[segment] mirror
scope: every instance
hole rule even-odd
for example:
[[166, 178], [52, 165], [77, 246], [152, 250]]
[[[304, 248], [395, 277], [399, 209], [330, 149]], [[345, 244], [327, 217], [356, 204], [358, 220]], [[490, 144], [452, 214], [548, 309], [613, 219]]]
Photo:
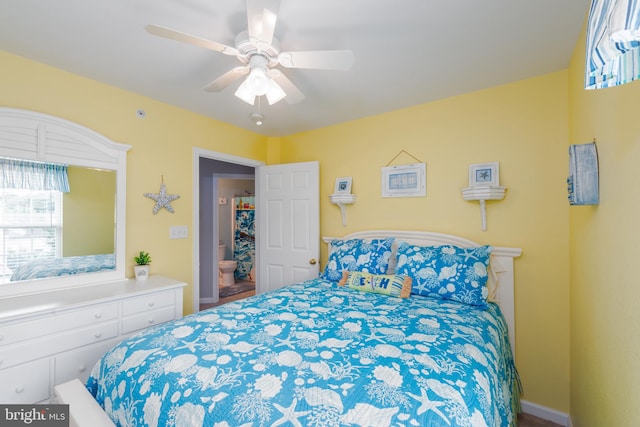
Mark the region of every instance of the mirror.
[[[33, 191], [21, 189], [0, 189], [0, 226], [0, 284], [64, 275], [115, 269], [115, 229], [116, 171], [73, 166], [66, 168], [70, 192]], [[0, 165], [11, 164], [11, 159], [0, 158]], [[16, 175], [21, 175], [22, 168], [15, 168]]]
[[[63, 119], [30, 111], [5, 108], [0, 108], [0, 157], [68, 165], [69, 192], [61, 193], [62, 224], [59, 239], [62, 244], [57, 251], [58, 256], [51, 260], [4, 260], [11, 273], [0, 281], [0, 297], [20, 295], [66, 287], [121, 279], [125, 278], [125, 229], [126, 153], [131, 146], [116, 143], [89, 129]], [[5, 249], [6, 254], [12, 253], [10, 242]]]

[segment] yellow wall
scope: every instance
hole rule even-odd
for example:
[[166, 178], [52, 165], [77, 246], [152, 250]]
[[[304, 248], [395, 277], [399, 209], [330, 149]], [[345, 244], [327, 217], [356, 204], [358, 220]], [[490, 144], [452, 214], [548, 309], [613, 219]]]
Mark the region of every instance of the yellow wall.
[[[565, 412], [569, 411], [569, 286], [568, 207], [566, 191], [568, 128], [568, 72], [563, 71], [532, 79], [287, 137], [282, 139], [281, 156], [283, 162], [319, 160], [321, 173], [321, 234], [335, 236], [369, 228], [422, 229], [462, 235], [481, 242], [522, 248], [523, 254], [516, 262], [516, 282], [517, 363], [524, 385], [525, 399]], [[386, 166], [402, 149], [411, 155], [401, 154], [392, 164], [415, 163], [414, 157], [427, 164], [427, 198], [381, 199], [381, 167]], [[460, 190], [468, 185], [468, 164], [500, 161], [501, 184], [509, 187], [504, 201], [487, 203], [488, 230], [482, 233], [479, 204], [462, 200]], [[347, 207], [347, 228], [342, 226], [338, 207], [330, 204], [328, 196], [333, 190], [335, 177], [353, 176], [352, 192], [359, 197], [354, 205]]]
[[[36, 111], [61, 117], [87, 127], [115, 141], [131, 145], [127, 158], [127, 222], [126, 245], [127, 275], [133, 278], [133, 256], [141, 250], [149, 251], [154, 259], [151, 268], [153, 273], [169, 276], [189, 283], [184, 295], [184, 308], [186, 313], [192, 312], [192, 233], [193, 201], [192, 170], [193, 146], [261, 161], [266, 161], [266, 146], [264, 137], [212, 119], [129, 92], [0, 51], [0, 105]], [[153, 201], [142, 196], [146, 192], [157, 193], [163, 177], [169, 193], [181, 195], [173, 203], [174, 215], [163, 209], [156, 215], [152, 215]], [[169, 227], [173, 225], [189, 225], [189, 239], [169, 240]], [[146, 110], [146, 118], [140, 120], [135, 113], [139, 109]]]
[[63, 256], [72, 256], [106, 254], [113, 254], [115, 250], [115, 232], [114, 225], [115, 209], [116, 175], [114, 171], [94, 169], [90, 168], [69, 166], [68, 171], [69, 186], [71, 191], [63, 194]]
[[640, 81], [618, 87], [592, 91], [584, 91], [584, 44], [585, 36], [584, 31], [575, 49], [570, 68], [570, 143], [585, 143], [597, 139], [600, 181], [600, 205], [593, 207], [572, 207], [570, 211], [571, 296], [571, 411], [574, 427], [614, 426], [618, 427], [637, 426], [640, 419], [639, 399], [640, 391], [640, 283], [638, 275], [640, 197], [637, 192], [640, 187], [640, 121], [638, 117], [638, 103], [640, 99]]

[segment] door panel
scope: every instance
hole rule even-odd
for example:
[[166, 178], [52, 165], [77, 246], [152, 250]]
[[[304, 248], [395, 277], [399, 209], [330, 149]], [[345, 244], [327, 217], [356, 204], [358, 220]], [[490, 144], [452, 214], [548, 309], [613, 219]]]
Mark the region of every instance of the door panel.
[[318, 276], [319, 238], [319, 162], [305, 162], [258, 167], [256, 171], [257, 197], [257, 207], [256, 238], [259, 251], [256, 287], [258, 293], [276, 289], [282, 286], [307, 280]]
[[268, 225], [265, 230], [268, 241], [268, 248], [284, 250], [284, 229], [283, 220], [284, 210], [283, 206], [284, 204], [282, 200], [268, 200], [267, 203], [268, 208], [266, 210], [268, 217]]
[[311, 251], [311, 247], [310, 234], [308, 231], [312, 225], [309, 222], [309, 218], [311, 214], [311, 207], [308, 200], [293, 200], [292, 205], [294, 214], [292, 224], [293, 231], [292, 235], [293, 239], [292, 244], [292, 249], [299, 251]]

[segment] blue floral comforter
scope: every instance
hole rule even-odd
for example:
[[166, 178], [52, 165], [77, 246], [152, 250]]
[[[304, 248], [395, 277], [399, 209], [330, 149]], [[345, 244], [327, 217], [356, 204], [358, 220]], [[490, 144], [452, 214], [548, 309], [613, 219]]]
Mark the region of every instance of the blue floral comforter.
[[227, 427], [254, 426], [461, 426], [472, 427], [513, 425], [518, 403], [519, 384], [509, 344], [505, 322], [496, 304], [482, 310], [468, 305], [412, 295], [410, 299], [401, 299], [339, 287], [333, 282], [317, 279], [197, 313], [145, 331], [115, 346], [95, 366], [86, 386], [118, 426], [204, 426]]

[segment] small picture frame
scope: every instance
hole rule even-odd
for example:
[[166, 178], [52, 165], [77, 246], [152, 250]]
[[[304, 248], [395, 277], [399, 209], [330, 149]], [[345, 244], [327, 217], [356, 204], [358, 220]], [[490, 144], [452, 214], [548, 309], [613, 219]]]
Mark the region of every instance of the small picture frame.
[[491, 163], [471, 164], [469, 167], [469, 187], [494, 186], [499, 186], [499, 162], [489, 162]]
[[382, 197], [386, 198], [391, 197], [422, 197], [426, 196], [426, 163], [416, 163], [416, 164], [382, 167]]
[[336, 178], [334, 192], [334, 194], [349, 194], [351, 193], [352, 183], [352, 177], [339, 177], [341, 178]]

